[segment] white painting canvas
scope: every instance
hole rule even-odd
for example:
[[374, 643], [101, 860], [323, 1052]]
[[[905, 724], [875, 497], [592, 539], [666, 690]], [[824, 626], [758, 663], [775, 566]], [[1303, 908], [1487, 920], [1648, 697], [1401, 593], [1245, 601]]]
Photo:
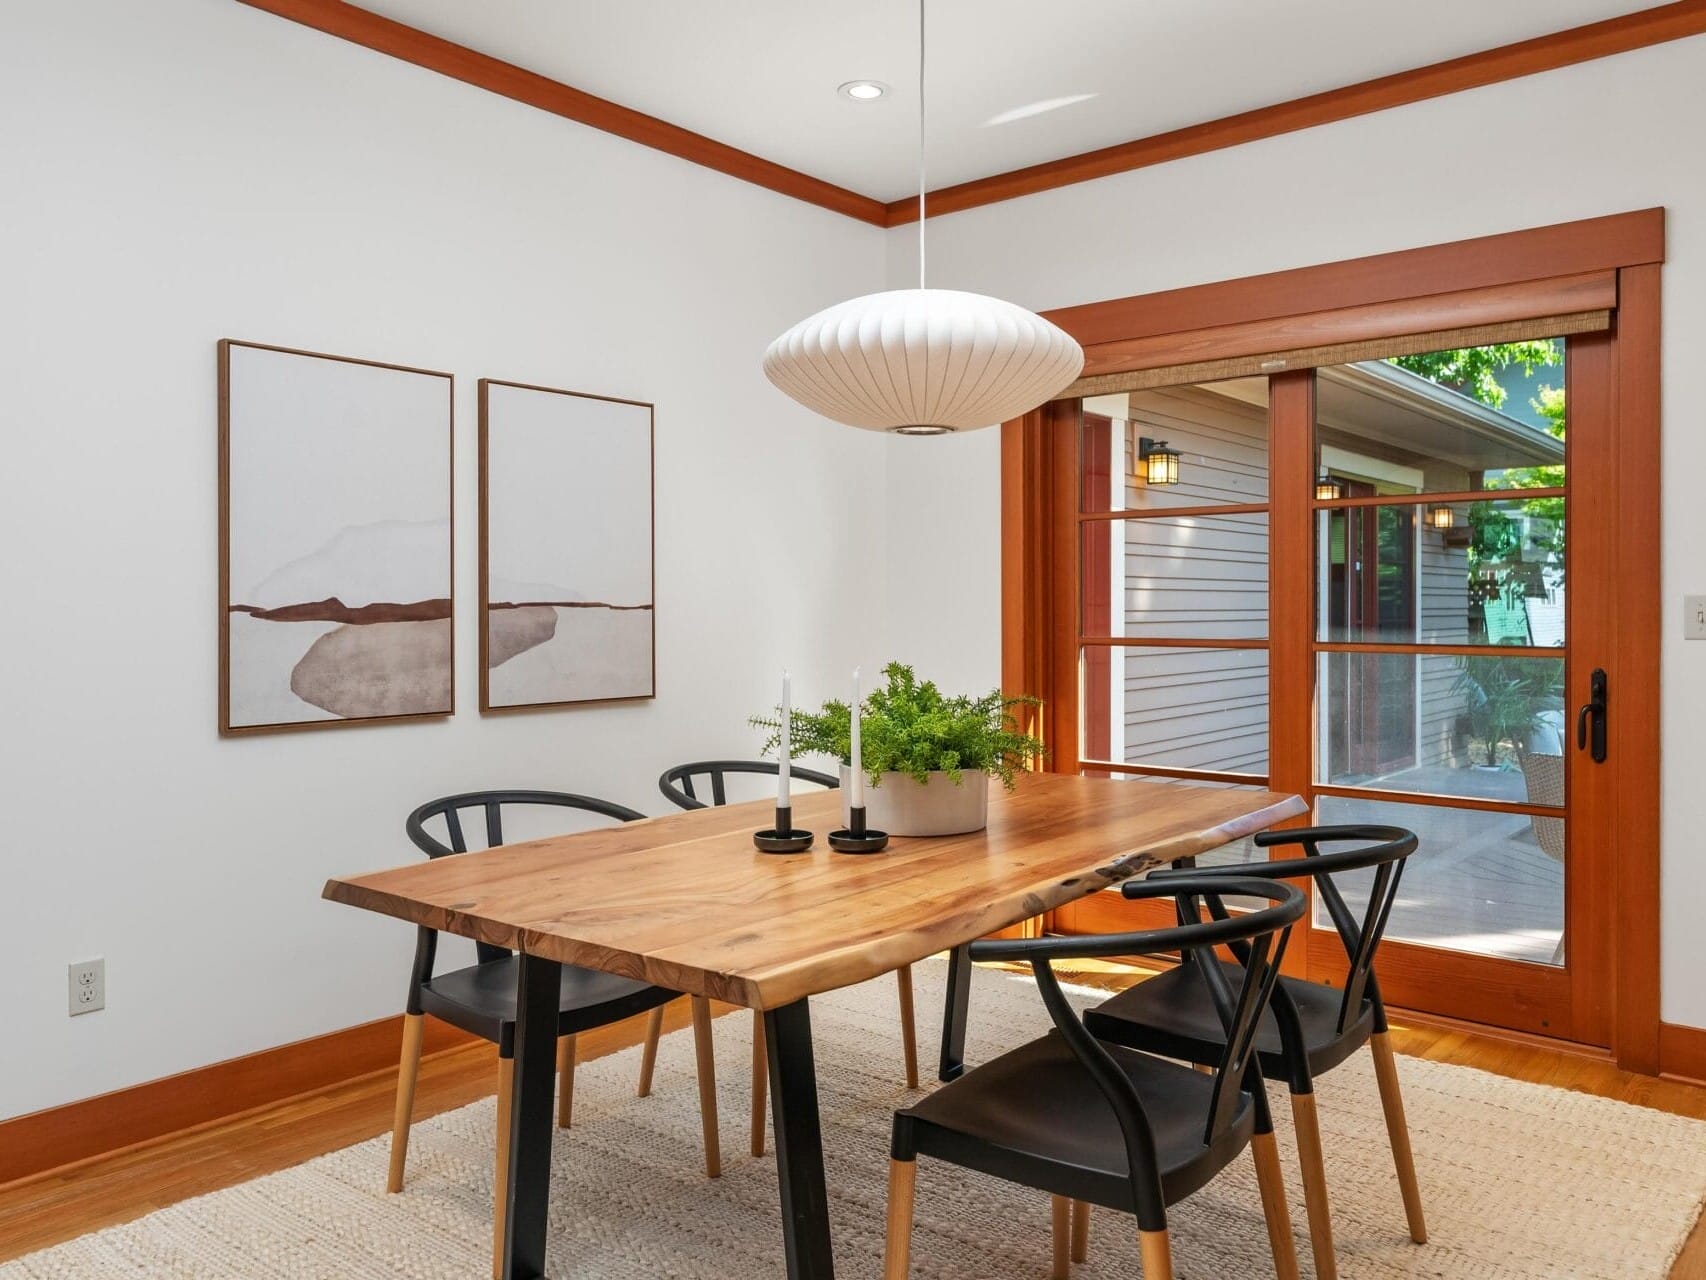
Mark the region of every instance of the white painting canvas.
[[450, 375], [225, 341], [222, 345], [222, 500], [225, 524], [222, 731], [230, 733], [451, 713], [453, 696], [450, 444], [452, 391]]
[[495, 710], [654, 696], [652, 406], [645, 404], [487, 380], [481, 383], [483, 650], [483, 708]]

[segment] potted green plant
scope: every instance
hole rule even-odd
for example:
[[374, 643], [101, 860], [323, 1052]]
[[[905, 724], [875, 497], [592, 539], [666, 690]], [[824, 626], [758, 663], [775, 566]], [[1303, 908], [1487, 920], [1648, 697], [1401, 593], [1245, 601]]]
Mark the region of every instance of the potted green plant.
[[1462, 658], [1456, 687], [1466, 700], [1465, 713], [1470, 741], [1481, 745], [1485, 758], [1481, 768], [1506, 768], [1509, 762], [1501, 759], [1501, 748], [1508, 745], [1516, 754], [1526, 749], [1543, 712], [1556, 709], [1563, 664], [1559, 660], [1514, 658], [1491, 656], [1469, 656]]
[[[882, 669], [886, 682], [866, 696], [861, 713], [862, 762], [868, 783], [866, 801], [868, 825], [898, 836], [944, 835], [979, 830], [987, 824], [988, 778], [997, 777], [1011, 790], [1018, 772], [1044, 753], [1042, 741], [1020, 730], [1016, 711], [1041, 705], [1035, 697], [1008, 697], [995, 689], [980, 697], [944, 695], [933, 681], [918, 681], [912, 667], [893, 661]], [[830, 700], [816, 713], [794, 709], [791, 719], [791, 748], [794, 753], [830, 755], [840, 762], [844, 799], [851, 776], [851, 709], [845, 701]], [[777, 715], [754, 717], [751, 723], [768, 732], [765, 754], [777, 751], [781, 727]]]

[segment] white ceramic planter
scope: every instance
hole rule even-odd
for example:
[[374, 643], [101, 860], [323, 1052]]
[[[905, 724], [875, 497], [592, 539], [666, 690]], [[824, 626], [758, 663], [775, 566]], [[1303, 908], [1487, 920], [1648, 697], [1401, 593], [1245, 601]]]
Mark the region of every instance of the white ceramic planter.
[[[943, 772], [932, 773], [924, 785], [905, 774], [892, 772], [881, 775], [881, 785], [865, 787], [867, 826], [897, 836], [928, 836], [956, 834], [980, 830], [987, 825], [989, 775], [966, 770], [957, 786]], [[840, 766], [843, 824], [849, 821], [851, 770], [844, 764]]]

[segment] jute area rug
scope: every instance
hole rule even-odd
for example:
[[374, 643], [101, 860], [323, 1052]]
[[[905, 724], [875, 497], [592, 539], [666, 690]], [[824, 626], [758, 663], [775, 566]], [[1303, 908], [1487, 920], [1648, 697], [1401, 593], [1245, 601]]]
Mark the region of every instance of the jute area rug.
[[[1341, 1273], [1349, 1280], [1382, 1277], [1657, 1279], [1664, 1277], [1706, 1198], [1706, 1123], [1423, 1059], [1399, 1059], [1432, 1241], [1421, 1248], [1408, 1242], [1368, 1054], [1362, 1054], [1320, 1083], [1319, 1098]], [[320, 1280], [333, 1277], [481, 1278], [488, 1274], [494, 1108], [490, 1099], [415, 1125], [405, 1192], [383, 1193], [388, 1139], [376, 1139], [0, 1266], [0, 1280]], [[665, 1039], [652, 1098], [636, 1099], [637, 1048], [580, 1067], [574, 1129], [556, 1136], [548, 1273], [554, 1280], [777, 1277], [783, 1274], [774, 1158], [745, 1154], [750, 1018], [737, 1014], [715, 1023], [725, 1172], [718, 1182], [703, 1177], [690, 1036], [684, 1031]], [[894, 981], [885, 979], [813, 1000], [813, 1018], [838, 1275], [857, 1278], [880, 1275], [889, 1114], [905, 1101]], [[1050, 1262], [1047, 1197], [924, 1159], [920, 1165], [913, 1276], [952, 1280], [1046, 1276]], [[1224, 1280], [1273, 1274], [1251, 1165], [1247, 1156], [1171, 1215], [1177, 1272], [1190, 1280]], [[974, 988], [967, 1060], [974, 1063], [1043, 1031], [1049, 1022], [1030, 979], [979, 971]], [[1074, 1269], [1080, 1280], [1141, 1275], [1131, 1218], [1095, 1209], [1089, 1263]], [[921, 1038], [928, 1052], [939, 1021], [945, 965], [932, 961], [915, 968]], [[1280, 1133], [1303, 1274], [1312, 1275], [1291, 1133]], [[1286, 1124], [1284, 1087], [1273, 1087], [1277, 1115]]]

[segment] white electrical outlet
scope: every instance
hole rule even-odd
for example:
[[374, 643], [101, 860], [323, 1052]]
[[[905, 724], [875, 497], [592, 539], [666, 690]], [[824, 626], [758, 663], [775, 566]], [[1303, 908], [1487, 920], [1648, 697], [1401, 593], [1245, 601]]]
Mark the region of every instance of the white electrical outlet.
[[68, 967], [68, 1013], [73, 1016], [105, 1009], [105, 977], [104, 958], [97, 957], [86, 961], [71, 963]]
[[1682, 639], [1687, 640], [1706, 640], [1706, 596], [1683, 596], [1682, 601]]

